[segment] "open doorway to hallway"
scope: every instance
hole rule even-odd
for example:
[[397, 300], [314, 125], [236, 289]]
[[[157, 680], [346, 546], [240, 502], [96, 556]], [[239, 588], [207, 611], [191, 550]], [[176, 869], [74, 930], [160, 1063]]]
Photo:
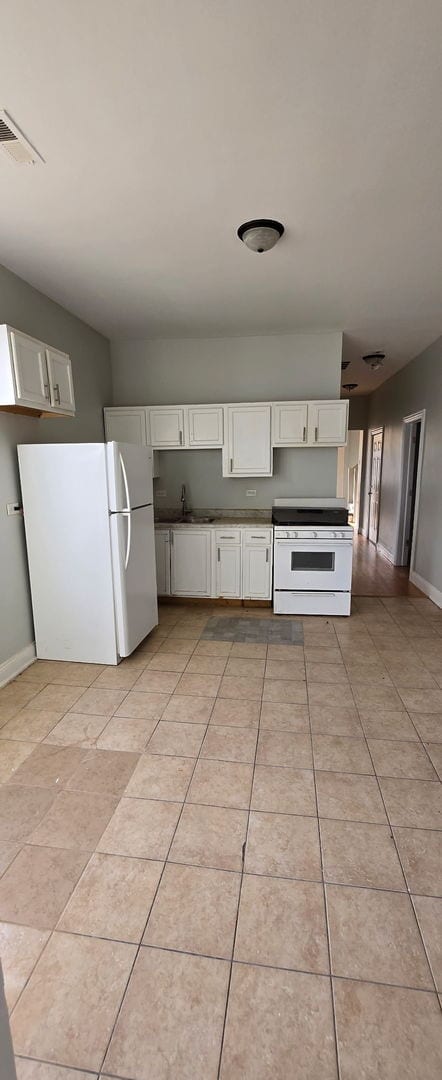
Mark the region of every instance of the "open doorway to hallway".
[[360, 429], [349, 430], [347, 445], [338, 448], [337, 485], [337, 496], [346, 499], [349, 516], [349, 521], [353, 526], [356, 534], [358, 533], [360, 522], [361, 498], [362, 464], [364, 431]]
[[370, 432], [370, 483], [368, 495], [369, 495], [369, 516], [368, 535], [369, 541], [376, 544], [378, 540], [381, 484], [383, 441], [383, 429]]
[[423, 441], [423, 425], [424, 417], [422, 412], [403, 419], [403, 460], [400, 515], [398, 534], [398, 553], [397, 564], [412, 570], [414, 563], [413, 559], [418, 515]]

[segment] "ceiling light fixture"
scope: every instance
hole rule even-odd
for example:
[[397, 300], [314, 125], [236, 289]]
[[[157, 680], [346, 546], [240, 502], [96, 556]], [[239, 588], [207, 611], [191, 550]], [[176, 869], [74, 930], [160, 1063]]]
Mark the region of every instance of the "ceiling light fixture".
[[341, 370], [344, 371], [347, 369], [350, 363], [350, 361], [348, 360], [342, 360], [341, 365]]
[[377, 351], [372, 353], [363, 355], [362, 359], [373, 371], [377, 371], [382, 367], [384, 359], [386, 354], [381, 351]]
[[262, 218], [249, 221], [241, 225], [236, 232], [238, 236], [250, 250], [258, 253], [262, 253], [273, 248], [284, 232], [284, 226], [279, 222], [275, 220]]
[[346, 383], [348, 384], [343, 384], [343, 389], [347, 391], [349, 393], [358, 387], [358, 384], [354, 383]]

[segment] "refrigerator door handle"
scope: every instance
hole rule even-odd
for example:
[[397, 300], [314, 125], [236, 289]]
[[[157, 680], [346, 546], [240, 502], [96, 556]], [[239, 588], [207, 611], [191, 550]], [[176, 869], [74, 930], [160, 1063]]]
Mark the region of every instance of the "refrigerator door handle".
[[130, 510], [126, 511], [122, 511], [122, 516], [127, 519], [127, 531], [126, 552], [125, 556], [124, 569], [127, 570], [130, 555], [132, 534], [131, 511]]
[[131, 509], [129, 488], [128, 483], [127, 474], [122, 454], [119, 452], [120, 465], [122, 473], [125, 492], [126, 502], [126, 506], [123, 512], [130, 513]]

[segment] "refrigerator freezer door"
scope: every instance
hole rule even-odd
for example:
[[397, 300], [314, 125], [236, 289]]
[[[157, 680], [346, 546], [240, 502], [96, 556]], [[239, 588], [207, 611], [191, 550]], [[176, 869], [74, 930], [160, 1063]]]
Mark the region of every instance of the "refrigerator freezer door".
[[110, 516], [116, 623], [117, 629], [117, 648], [120, 656], [128, 656], [158, 623], [153, 508], [148, 506], [139, 508], [129, 513], [115, 513]]
[[152, 447], [144, 447], [133, 444], [111, 442], [106, 444], [109, 498], [109, 508], [111, 512], [119, 512], [153, 503], [152, 464]]

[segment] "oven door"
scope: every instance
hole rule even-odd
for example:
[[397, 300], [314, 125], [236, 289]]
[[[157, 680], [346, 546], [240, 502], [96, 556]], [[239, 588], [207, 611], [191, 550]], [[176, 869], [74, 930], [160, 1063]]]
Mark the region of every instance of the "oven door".
[[351, 589], [352, 555], [352, 540], [284, 540], [276, 539], [274, 547], [274, 589], [279, 590], [323, 590], [346, 591]]

